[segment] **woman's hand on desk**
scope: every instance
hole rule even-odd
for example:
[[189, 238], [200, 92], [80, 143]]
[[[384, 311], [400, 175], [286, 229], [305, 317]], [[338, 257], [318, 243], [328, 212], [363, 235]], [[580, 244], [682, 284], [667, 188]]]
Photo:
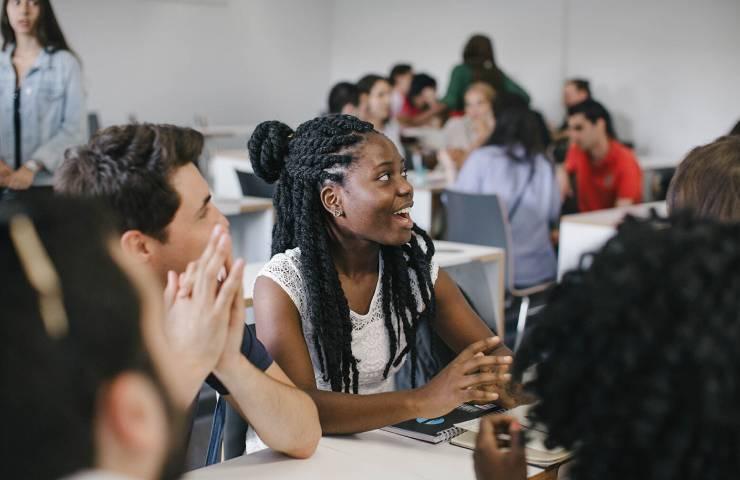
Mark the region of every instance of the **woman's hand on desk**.
[[[489, 403], [495, 401], [499, 398], [499, 393], [481, 387], [504, 384], [510, 380], [510, 374], [502, 372], [499, 368], [512, 362], [511, 356], [494, 356], [484, 354], [500, 344], [500, 339], [496, 337], [491, 337], [472, 344], [465, 349], [444, 369], [425, 385], [414, 391], [418, 398], [418, 417], [433, 418], [444, 415], [463, 403], [470, 402], [478, 402]], [[492, 368], [497, 371], [485, 371]]]
[[[526, 480], [527, 471], [523, 433], [520, 424], [513, 418], [500, 415], [490, 415], [481, 418], [480, 429], [477, 439], [474, 454], [474, 463], [477, 480]], [[508, 435], [508, 440], [503, 440], [500, 436]], [[502, 445], [498, 444], [501, 439]]]

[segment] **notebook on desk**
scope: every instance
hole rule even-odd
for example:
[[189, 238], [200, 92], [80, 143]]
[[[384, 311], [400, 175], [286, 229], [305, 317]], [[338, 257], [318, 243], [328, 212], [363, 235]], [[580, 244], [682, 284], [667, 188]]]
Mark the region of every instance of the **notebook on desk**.
[[[571, 453], [563, 448], [549, 449], [544, 445], [546, 434], [542, 428], [534, 426], [529, 419], [528, 413], [531, 406], [525, 405], [507, 411], [493, 412], [491, 413], [501, 413], [515, 418], [525, 428], [526, 442], [526, 458], [528, 464], [543, 468], [564, 462], [571, 457]], [[468, 421], [456, 424], [455, 427], [464, 431], [452, 439], [450, 444], [474, 450], [479, 429], [480, 417]]]
[[382, 429], [386, 431], [423, 441], [436, 444], [445, 441], [447, 441], [464, 432], [465, 430], [456, 426], [456, 424], [476, 419], [483, 415], [496, 412], [504, 412], [505, 410], [495, 404], [475, 405], [464, 404], [442, 417], [432, 419], [418, 418], [399, 423]]

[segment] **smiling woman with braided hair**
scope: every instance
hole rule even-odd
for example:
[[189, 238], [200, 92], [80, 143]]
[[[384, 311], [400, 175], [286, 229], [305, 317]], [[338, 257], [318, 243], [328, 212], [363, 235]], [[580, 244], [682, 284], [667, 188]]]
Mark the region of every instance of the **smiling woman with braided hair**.
[[[433, 260], [434, 247], [428, 234], [413, 224], [408, 211], [413, 202], [413, 189], [407, 181], [403, 160], [394, 145], [371, 125], [346, 114], [316, 118], [301, 125], [295, 132], [281, 122], [264, 122], [257, 127], [247, 146], [255, 173], [270, 183], [279, 181], [274, 199], [278, 219], [273, 231], [272, 260], [262, 269], [255, 285], [254, 298], [257, 335], [292, 380], [311, 395], [319, 409], [324, 433], [345, 433], [365, 431], [417, 417], [437, 418], [465, 401], [498, 401], [506, 406], [516, 403], [506, 385], [511, 354], [472, 310], [453, 281]], [[459, 355], [425, 385], [410, 390], [394, 391], [393, 376], [409, 358], [414, 384], [416, 369], [416, 331], [424, 321]]]

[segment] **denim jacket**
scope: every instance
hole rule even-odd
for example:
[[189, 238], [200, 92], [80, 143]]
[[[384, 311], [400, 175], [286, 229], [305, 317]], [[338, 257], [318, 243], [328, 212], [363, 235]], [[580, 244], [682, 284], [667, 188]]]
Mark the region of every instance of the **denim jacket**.
[[[86, 139], [86, 110], [81, 78], [81, 67], [76, 57], [67, 51], [57, 51], [52, 54], [43, 49], [21, 83], [20, 117], [21, 123], [21, 165], [33, 159], [45, 167], [35, 175], [34, 185], [51, 185], [53, 172], [60, 164], [68, 147], [84, 143]], [[16, 74], [11, 58], [15, 45], [10, 45], [0, 52], [0, 159], [14, 169], [15, 162], [14, 94], [16, 83]]]

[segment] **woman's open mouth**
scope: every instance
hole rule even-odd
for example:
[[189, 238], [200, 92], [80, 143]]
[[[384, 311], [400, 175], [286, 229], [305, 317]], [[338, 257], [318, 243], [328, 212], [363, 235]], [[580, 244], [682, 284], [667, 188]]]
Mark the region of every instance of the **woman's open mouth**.
[[403, 227], [409, 229], [413, 228], [413, 222], [410, 215], [410, 207], [406, 207], [394, 212], [393, 216], [396, 220], [400, 222]]

